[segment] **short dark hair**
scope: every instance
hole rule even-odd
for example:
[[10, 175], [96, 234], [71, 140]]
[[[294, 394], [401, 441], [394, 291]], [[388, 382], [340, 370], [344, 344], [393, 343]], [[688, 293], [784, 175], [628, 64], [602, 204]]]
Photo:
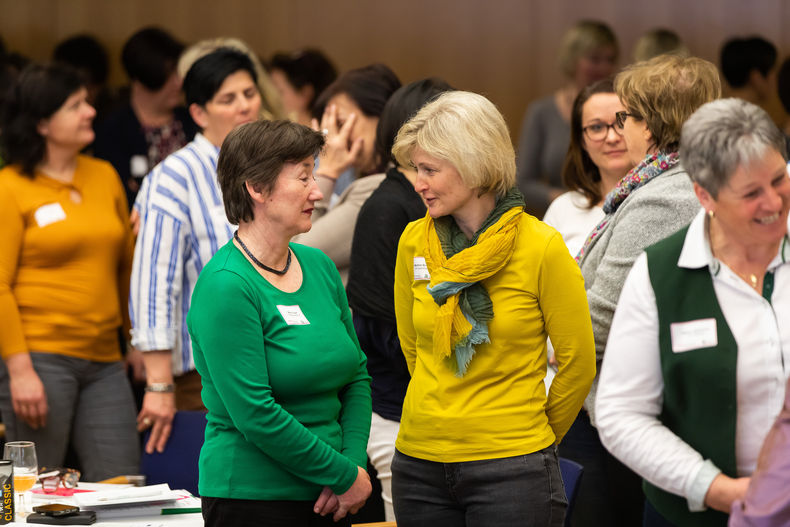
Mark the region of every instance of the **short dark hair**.
[[575, 99], [572, 107], [570, 128], [571, 130], [569, 147], [564, 161], [561, 175], [563, 183], [569, 190], [575, 190], [583, 194], [591, 207], [600, 202], [603, 197], [599, 185], [601, 178], [600, 171], [590, 157], [584, 146], [582, 114], [584, 105], [593, 95], [603, 93], [615, 94], [612, 77], [595, 82], [583, 89]]
[[324, 144], [324, 136], [308, 127], [285, 120], [268, 121], [259, 120], [237, 127], [228, 134], [221, 147], [217, 164], [217, 177], [222, 193], [226, 214], [230, 223], [237, 225], [241, 222], [248, 222], [254, 220], [253, 203], [244, 183], [249, 182], [255, 189], [264, 192], [271, 192], [284, 165], [290, 162], [299, 162], [310, 156], [316, 156]]
[[252, 62], [248, 56], [240, 51], [227, 47], [221, 47], [195, 61], [188, 71], [183, 82], [183, 88], [187, 105], [196, 104], [203, 106], [212, 99], [228, 76], [240, 70], [247, 71], [252, 78], [253, 82], [257, 83], [257, 75]]
[[67, 64], [87, 74], [87, 81], [93, 84], [100, 85], [106, 82], [108, 75], [108, 59], [107, 52], [97, 39], [90, 35], [84, 34], [71, 37], [58, 44], [53, 51], [53, 61]]
[[405, 122], [415, 115], [424, 105], [433, 100], [443, 92], [455, 90], [447, 82], [440, 78], [432, 77], [413, 82], [400, 88], [394, 92], [385, 105], [378, 123], [376, 133], [375, 152], [380, 165], [377, 170], [383, 171], [389, 162], [398, 163], [392, 153], [392, 148], [398, 132]]
[[721, 51], [721, 68], [723, 76], [731, 87], [736, 88], [745, 86], [749, 79], [749, 75], [752, 70], [758, 70], [763, 76], [767, 76], [776, 63], [777, 59], [777, 49], [771, 42], [759, 37], [735, 38], [725, 43]]
[[138, 81], [149, 90], [155, 91], [161, 89], [175, 70], [178, 59], [184, 48], [184, 45], [167, 32], [157, 27], [148, 27], [138, 31], [129, 38], [122, 49], [122, 64], [130, 79]]
[[338, 94], [345, 94], [358, 106], [365, 116], [372, 117], [379, 117], [382, 113], [385, 105], [390, 96], [401, 86], [401, 82], [393, 71], [384, 64], [373, 64], [363, 67], [350, 70], [341, 75], [320, 95], [313, 108], [313, 117], [320, 119], [330, 99]]
[[273, 56], [270, 63], [270, 69], [283, 71], [289, 82], [296, 90], [308, 85], [313, 87], [313, 96], [307, 107], [312, 108], [318, 97], [337, 77], [337, 72], [331, 61], [320, 51], [316, 49], [307, 49], [288, 54], [278, 53]]
[[44, 158], [46, 151], [46, 141], [37, 130], [41, 120], [50, 118], [65, 102], [69, 97], [85, 85], [77, 70], [62, 64], [50, 64], [46, 65], [30, 64], [17, 78], [9, 91], [0, 116], [0, 144], [5, 162], [20, 165], [22, 174], [33, 177], [35, 168]]
[[779, 98], [786, 112], [790, 114], [790, 58], [787, 58], [782, 64], [778, 71], [777, 80]]

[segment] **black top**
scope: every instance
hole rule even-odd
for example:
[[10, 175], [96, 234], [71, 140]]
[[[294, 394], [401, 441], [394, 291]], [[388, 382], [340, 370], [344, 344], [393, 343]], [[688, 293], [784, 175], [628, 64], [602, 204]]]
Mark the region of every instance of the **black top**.
[[391, 168], [387, 172], [384, 180], [363, 205], [359, 213], [353, 237], [347, 291], [349, 304], [353, 312], [371, 318], [382, 319], [395, 324], [393, 289], [394, 285], [394, 274], [398, 242], [403, 231], [407, 224], [424, 216], [426, 209], [424, 203], [406, 177], [395, 168]]
[[[143, 156], [147, 161], [148, 157], [148, 146], [143, 129], [130, 104], [128, 103], [116, 109], [96, 126], [96, 134], [93, 149], [94, 156], [106, 160], [111, 163], [119, 175], [126, 191], [129, 209], [133, 204], [142, 178], [155, 167], [150, 166], [138, 179], [134, 178], [131, 173], [131, 160], [133, 156]], [[187, 143], [191, 141], [199, 130], [196, 124], [192, 120], [186, 108], [178, 106], [174, 111], [175, 119], [181, 123]]]
[[386, 172], [386, 177], [363, 205], [358, 217], [353, 237], [347, 294], [360, 344], [367, 357], [367, 366], [371, 379], [372, 405], [374, 412], [387, 420], [400, 421], [403, 400], [410, 377], [397, 335], [394, 310], [394, 273], [399, 239], [407, 224], [424, 216], [426, 210], [425, 205], [406, 177], [393, 167]]

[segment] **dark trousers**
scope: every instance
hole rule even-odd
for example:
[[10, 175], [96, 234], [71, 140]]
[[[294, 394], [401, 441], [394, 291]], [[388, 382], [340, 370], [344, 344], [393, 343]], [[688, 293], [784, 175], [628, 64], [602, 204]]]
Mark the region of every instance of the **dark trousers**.
[[582, 410], [559, 446], [559, 455], [583, 465], [584, 471], [580, 481], [570, 520], [572, 527], [633, 527], [641, 524], [643, 517], [643, 506], [645, 499], [641, 485], [641, 478], [626, 467], [606, 451], [600, 440], [597, 430], [591, 425], [587, 412]]
[[138, 473], [140, 456], [134, 403], [129, 383], [120, 361], [105, 363], [91, 361], [52, 353], [29, 352], [34, 369], [44, 385], [48, 408], [46, 426], [34, 430], [14, 413], [9, 384], [10, 380], [4, 364], [0, 360], [0, 414], [5, 425], [7, 441], [28, 440], [35, 442], [39, 467], [62, 467], [70, 443], [78, 456], [84, 481], [96, 481], [119, 475]]
[[675, 525], [664, 518], [652, 505], [649, 501], [645, 500], [644, 505], [643, 527], [676, 527]]
[[392, 464], [392, 490], [396, 520], [399, 527], [480, 527], [497, 526], [562, 527], [567, 505], [555, 447], [551, 446], [527, 455], [495, 459], [454, 463], [440, 463], [413, 458], [396, 451]]
[[202, 497], [202, 513], [206, 527], [308, 527], [347, 527], [351, 524], [348, 516], [335, 523], [331, 514], [322, 517], [313, 511], [314, 501], [254, 500]]

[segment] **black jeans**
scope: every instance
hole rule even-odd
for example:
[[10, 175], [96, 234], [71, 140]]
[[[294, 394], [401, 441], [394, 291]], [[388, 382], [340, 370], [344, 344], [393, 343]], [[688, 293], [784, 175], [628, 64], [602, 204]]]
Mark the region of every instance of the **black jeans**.
[[392, 464], [392, 488], [395, 514], [398, 527], [476, 527], [497, 526], [562, 527], [567, 503], [554, 445], [544, 449], [530, 454], [504, 458], [454, 463], [440, 463], [413, 458], [396, 451]]
[[351, 524], [348, 515], [335, 524], [330, 513], [323, 517], [313, 512], [314, 501], [296, 501], [274, 500], [269, 501], [202, 497], [202, 512], [206, 527], [258, 527], [262, 526], [271, 527], [347, 527]]

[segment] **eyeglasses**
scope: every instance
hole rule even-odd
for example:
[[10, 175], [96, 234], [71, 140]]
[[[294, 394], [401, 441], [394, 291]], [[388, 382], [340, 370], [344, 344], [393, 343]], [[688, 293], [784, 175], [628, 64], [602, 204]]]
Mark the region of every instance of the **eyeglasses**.
[[642, 119], [638, 115], [624, 111], [620, 111], [615, 113], [616, 121], [616, 125], [622, 130], [624, 126], [627, 117], [631, 117], [635, 119]]
[[589, 125], [581, 128], [588, 140], [597, 142], [602, 141], [607, 137], [610, 128], [614, 130], [617, 135], [622, 135], [622, 127], [615, 121], [614, 123], [608, 124], [600, 122]]
[[81, 474], [78, 470], [67, 468], [52, 468], [42, 467], [38, 477], [40, 482], [45, 493], [55, 493], [60, 485], [67, 490], [73, 490], [77, 485]]

